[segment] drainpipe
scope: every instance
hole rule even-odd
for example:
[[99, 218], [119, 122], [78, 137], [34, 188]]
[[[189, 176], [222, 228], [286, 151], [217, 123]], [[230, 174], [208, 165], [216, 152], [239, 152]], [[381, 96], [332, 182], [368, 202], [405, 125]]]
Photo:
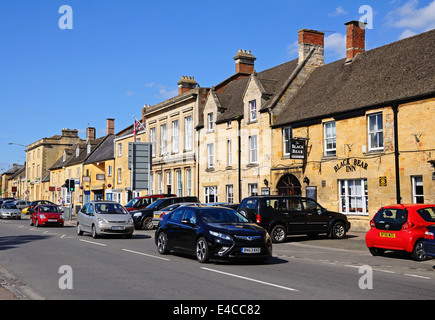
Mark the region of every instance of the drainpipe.
[[400, 179], [400, 162], [399, 155], [400, 157], [399, 148], [398, 126], [398, 112], [399, 112], [398, 108], [398, 104], [394, 104], [392, 107], [394, 118], [394, 140], [395, 150], [394, 154], [395, 160], [395, 165], [396, 187], [396, 198], [397, 204], [401, 204], [402, 200], [401, 194]]
[[241, 168], [241, 125], [242, 117], [240, 117], [237, 119], [238, 125], [238, 179], [239, 199], [239, 203], [241, 203], [242, 199], [242, 187]]

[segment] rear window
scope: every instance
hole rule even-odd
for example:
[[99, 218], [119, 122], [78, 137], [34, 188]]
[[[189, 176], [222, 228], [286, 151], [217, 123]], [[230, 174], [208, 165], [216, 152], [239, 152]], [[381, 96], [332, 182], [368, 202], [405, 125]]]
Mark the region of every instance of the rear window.
[[403, 209], [399, 209], [385, 208], [387, 209], [382, 209], [375, 215], [374, 220], [377, 229], [381, 229], [400, 230], [405, 222], [407, 221], [407, 211]]
[[418, 213], [425, 221], [430, 222], [435, 222], [435, 207], [428, 207], [430, 208], [426, 208], [418, 210], [417, 211]]

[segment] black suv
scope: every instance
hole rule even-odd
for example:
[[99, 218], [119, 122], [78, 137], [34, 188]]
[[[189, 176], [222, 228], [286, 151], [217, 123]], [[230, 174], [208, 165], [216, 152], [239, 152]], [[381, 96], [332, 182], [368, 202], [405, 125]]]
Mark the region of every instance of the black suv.
[[343, 239], [350, 228], [350, 224], [344, 214], [329, 211], [313, 200], [308, 198], [287, 196], [256, 196], [243, 199], [238, 209], [239, 212], [251, 221], [255, 222], [267, 230], [271, 236], [273, 242], [280, 243], [286, 240], [287, 235], [294, 234], [307, 234], [313, 237], [321, 233], [326, 233], [332, 238]]
[[158, 200], [151, 204], [146, 208], [130, 212], [133, 218], [135, 229], [151, 230], [154, 228], [152, 219], [153, 219], [153, 212], [159, 210], [173, 204], [178, 203], [191, 202], [200, 203], [199, 199], [195, 196], [186, 196], [184, 197], [179, 197], [163, 198]]

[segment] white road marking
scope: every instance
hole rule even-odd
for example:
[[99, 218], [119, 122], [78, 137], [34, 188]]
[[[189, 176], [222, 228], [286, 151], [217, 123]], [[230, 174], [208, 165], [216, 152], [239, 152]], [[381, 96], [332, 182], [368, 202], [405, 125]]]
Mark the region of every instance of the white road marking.
[[91, 241], [80, 239], [80, 241], [88, 243], [97, 245], [102, 246], [106, 246], [106, 244], [103, 244]]
[[126, 249], [121, 249], [124, 251], [140, 255], [149, 257], [162, 260], [166, 261], [170, 261], [170, 259], [160, 257], [152, 255], [139, 252]]
[[245, 280], [258, 283], [261, 284], [278, 288], [289, 291], [298, 292], [299, 290], [279, 285], [258, 280], [237, 275], [220, 271], [208, 268], [202, 267], [201, 268], [201, 269], [217, 273]]
[[425, 279], [430, 280], [431, 278], [423, 276], [416, 275], [412, 274], [403, 274], [406, 276], [417, 278]]

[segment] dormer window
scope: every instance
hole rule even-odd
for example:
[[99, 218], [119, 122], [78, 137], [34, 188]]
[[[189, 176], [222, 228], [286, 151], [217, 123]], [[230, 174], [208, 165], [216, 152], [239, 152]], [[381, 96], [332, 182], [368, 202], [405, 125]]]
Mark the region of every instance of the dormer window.
[[63, 162], [67, 161], [66, 160], [66, 154], [64, 151], [63, 158]]
[[257, 121], [257, 109], [256, 100], [254, 100], [249, 102], [249, 121], [252, 122]]
[[213, 131], [214, 127], [214, 120], [213, 113], [209, 113], [207, 116], [208, 130], [209, 132]]
[[91, 145], [87, 145], [87, 154], [89, 155], [91, 152]]
[[78, 147], [76, 150], [76, 157], [79, 157], [80, 151], [80, 150]]

